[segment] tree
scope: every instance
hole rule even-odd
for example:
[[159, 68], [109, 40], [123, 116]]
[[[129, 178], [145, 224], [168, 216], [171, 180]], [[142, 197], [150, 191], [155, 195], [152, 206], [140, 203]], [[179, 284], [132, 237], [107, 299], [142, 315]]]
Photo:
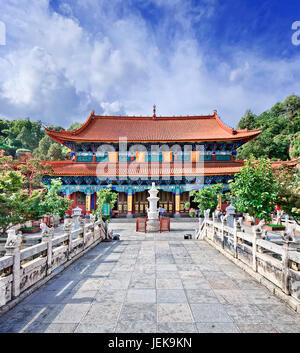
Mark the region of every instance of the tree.
[[[111, 190], [111, 185], [108, 185], [108, 188], [105, 189], [101, 189], [101, 190], [97, 192], [97, 208], [96, 212], [102, 214], [104, 204], [108, 204], [110, 205], [110, 209], [112, 209], [117, 201], [118, 196], [119, 195]], [[103, 221], [108, 220], [111, 218], [108, 216], [103, 216]]]
[[56, 143], [53, 143], [50, 147], [47, 155], [47, 159], [50, 160], [63, 160], [65, 159], [62, 152], [62, 147]]
[[34, 150], [34, 157], [38, 158], [42, 160], [65, 160], [70, 152], [70, 151], [67, 147], [63, 146], [52, 139], [47, 135], [40, 140], [38, 148]]
[[31, 122], [29, 118], [17, 120], [7, 121], [0, 120], [0, 135], [4, 139], [3, 142], [10, 148], [10, 152], [14, 157], [16, 149], [23, 148], [28, 149], [32, 152], [37, 147], [40, 140], [46, 133], [42, 130], [42, 125], [40, 121], [35, 122]]
[[22, 174], [24, 178], [24, 186], [29, 189], [28, 190], [30, 194], [31, 193], [33, 189], [40, 188], [44, 188], [44, 184], [42, 183], [42, 179], [45, 174], [50, 175], [54, 172], [51, 166], [41, 163], [41, 161], [33, 158], [26, 162], [21, 164], [17, 164], [15, 168], [19, 170]]
[[42, 160], [47, 160], [47, 155], [50, 147], [53, 142], [53, 140], [47, 135], [46, 135], [39, 141], [39, 145], [38, 148], [35, 149], [33, 155], [35, 155], [33, 156]]
[[17, 224], [26, 222], [27, 220], [37, 219], [42, 215], [39, 206], [41, 201], [42, 193], [41, 191], [34, 191], [30, 196], [27, 190], [24, 190], [24, 179], [21, 173], [17, 171], [11, 170], [7, 171], [3, 170], [0, 173], [0, 224], [1, 234], [4, 235], [8, 228]]
[[218, 202], [218, 194], [220, 194], [223, 188], [223, 184], [215, 184], [217, 185], [212, 185], [199, 190], [194, 190], [190, 192], [190, 196], [194, 196], [194, 202], [198, 203], [198, 207], [200, 211], [200, 215], [203, 216], [205, 210], [210, 209], [210, 213], [213, 213], [216, 208], [217, 208]]
[[248, 109], [245, 114], [240, 120], [238, 124], [238, 128], [241, 129], [246, 129], [246, 128], [250, 130], [254, 128], [255, 127], [255, 123], [256, 115], [252, 113], [252, 111]]
[[72, 123], [70, 127], [67, 129], [70, 131], [74, 131], [78, 129], [82, 126], [82, 123], [77, 122], [73, 122], [75, 123]]
[[284, 212], [290, 216], [292, 216], [297, 223], [300, 224], [300, 173], [297, 169], [293, 170], [286, 166], [282, 166], [281, 168], [276, 171], [276, 178], [279, 184], [277, 200], [277, 203]]
[[289, 152], [293, 143], [297, 144], [296, 136], [299, 135], [300, 129], [300, 96], [292, 95], [285, 99], [282, 103], [278, 102], [270, 109], [257, 116], [257, 117], [249, 111], [241, 119], [238, 126], [241, 128], [263, 128], [262, 132], [259, 136], [240, 147], [237, 151], [237, 158], [244, 159], [249, 159], [252, 154], [257, 158], [265, 158], [287, 160], [290, 156]]
[[42, 214], [51, 216], [58, 215], [63, 218], [68, 211], [73, 201], [66, 198], [60, 195], [61, 191], [62, 182], [60, 178], [51, 180], [51, 185], [46, 187], [47, 188], [47, 192], [44, 198], [41, 202], [39, 206]]
[[290, 145], [289, 154], [291, 158], [295, 158], [300, 157], [300, 131], [299, 134], [295, 136]]
[[251, 216], [261, 220], [261, 219], [270, 220], [270, 214], [273, 210], [276, 204], [278, 188], [278, 183], [277, 183], [271, 167], [272, 163], [264, 159], [256, 160], [252, 157], [251, 159], [246, 161], [245, 164], [235, 176], [234, 181], [229, 183], [232, 195], [235, 197], [235, 204], [238, 211], [241, 212], [247, 213]]

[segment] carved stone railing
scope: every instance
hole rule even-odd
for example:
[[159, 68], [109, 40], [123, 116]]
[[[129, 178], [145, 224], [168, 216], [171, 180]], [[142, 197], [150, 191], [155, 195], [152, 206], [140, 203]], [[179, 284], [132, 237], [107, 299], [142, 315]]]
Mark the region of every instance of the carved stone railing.
[[100, 242], [105, 238], [105, 225], [102, 219], [88, 224], [83, 223], [79, 229], [75, 230], [70, 230], [70, 225], [65, 227], [64, 234], [59, 236], [53, 237], [53, 230], [42, 232], [42, 242], [22, 250], [20, 250], [20, 236], [15, 234], [14, 230], [9, 234], [6, 245], [6, 255], [0, 258], [0, 314], [10, 302], [16, 299], [29, 289], [34, 287], [38, 288], [40, 283], [45, 282], [53, 276], [52, 271], [65, 267]]
[[226, 224], [215, 220], [205, 219], [203, 228], [201, 232], [202, 239], [206, 240], [234, 262], [256, 278], [263, 284], [270, 288], [274, 293], [286, 301], [296, 310], [300, 312], [300, 253], [297, 249], [297, 244], [292, 241], [282, 241], [282, 245], [277, 244], [269, 240], [263, 239], [263, 231], [253, 228], [252, 234], [244, 231], [236, 221], [234, 223], [234, 228], [228, 227]]

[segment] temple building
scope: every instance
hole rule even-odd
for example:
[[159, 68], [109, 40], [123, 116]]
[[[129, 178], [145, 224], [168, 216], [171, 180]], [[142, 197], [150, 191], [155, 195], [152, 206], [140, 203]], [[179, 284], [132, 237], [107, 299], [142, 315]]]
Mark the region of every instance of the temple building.
[[215, 109], [212, 115], [196, 116], [157, 117], [154, 105], [152, 116], [143, 117], [131, 116], [96, 116], [93, 110], [86, 122], [78, 129], [74, 131], [57, 131], [46, 129], [46, 133], [53, 139], [67, 147], [71, 150], [72, 160], [49, 162], [55, 174], [44, 177], [44, 184], [50, 184], [52, 178], [60, 177], [63, 183], [62, 191], [65, 196], [74, 200], [72, 207], [78, 206], [83, 209], [83, 213], [89, 213], [96, 208], [96, 192], [103, 188], [109, 187], [118, 193], [118, 201], [113, 212], [120, 216], [132, 217], [146, 214], [148, 191], [153, 181], [159, 190], [159, 206], [165, 209], [165, 214], [179, 216], [186, 212], [184, 206], [186, 202], [190, 202], [189, 191], [222, 182], [225, 191], [228, 187], [228, 182], [244, 163], [236, 158], [236, 150], [243, 144], [259, 135], [262, 130], [236, 130], [225, 125], [220, 119]]

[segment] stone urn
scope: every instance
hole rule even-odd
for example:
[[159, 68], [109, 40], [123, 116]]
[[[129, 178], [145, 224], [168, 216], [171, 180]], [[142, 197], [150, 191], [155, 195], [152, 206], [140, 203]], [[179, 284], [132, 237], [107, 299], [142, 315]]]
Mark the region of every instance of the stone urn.
[[147, 211], [148, 218], [147, 221], [147, 232], [158, 232], [160, 229], [159, 215], [159, 211], [157, 207], [157, 203], [159, 199], [157, 195], [159, 191], [159, 190], [155, 188], [155, 184], [153, 181], [151, 189], [149, 191], [150, 196], [147, 198], [149, 202], [149, 207]]

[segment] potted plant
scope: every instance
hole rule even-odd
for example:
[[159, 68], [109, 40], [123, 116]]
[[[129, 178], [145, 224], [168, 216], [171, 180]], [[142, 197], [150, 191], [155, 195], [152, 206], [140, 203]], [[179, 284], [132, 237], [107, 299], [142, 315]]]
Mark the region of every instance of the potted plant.
[[190, 208], [189, 213], [190, 217], [195, 217], [196, 213], [196, 210], [192, 208]]
[[270, 224], [266, 224], [263, 228], [273, 231], [281, 231], [285, 230], [286, 227], [283, 225], [268, 223]]

